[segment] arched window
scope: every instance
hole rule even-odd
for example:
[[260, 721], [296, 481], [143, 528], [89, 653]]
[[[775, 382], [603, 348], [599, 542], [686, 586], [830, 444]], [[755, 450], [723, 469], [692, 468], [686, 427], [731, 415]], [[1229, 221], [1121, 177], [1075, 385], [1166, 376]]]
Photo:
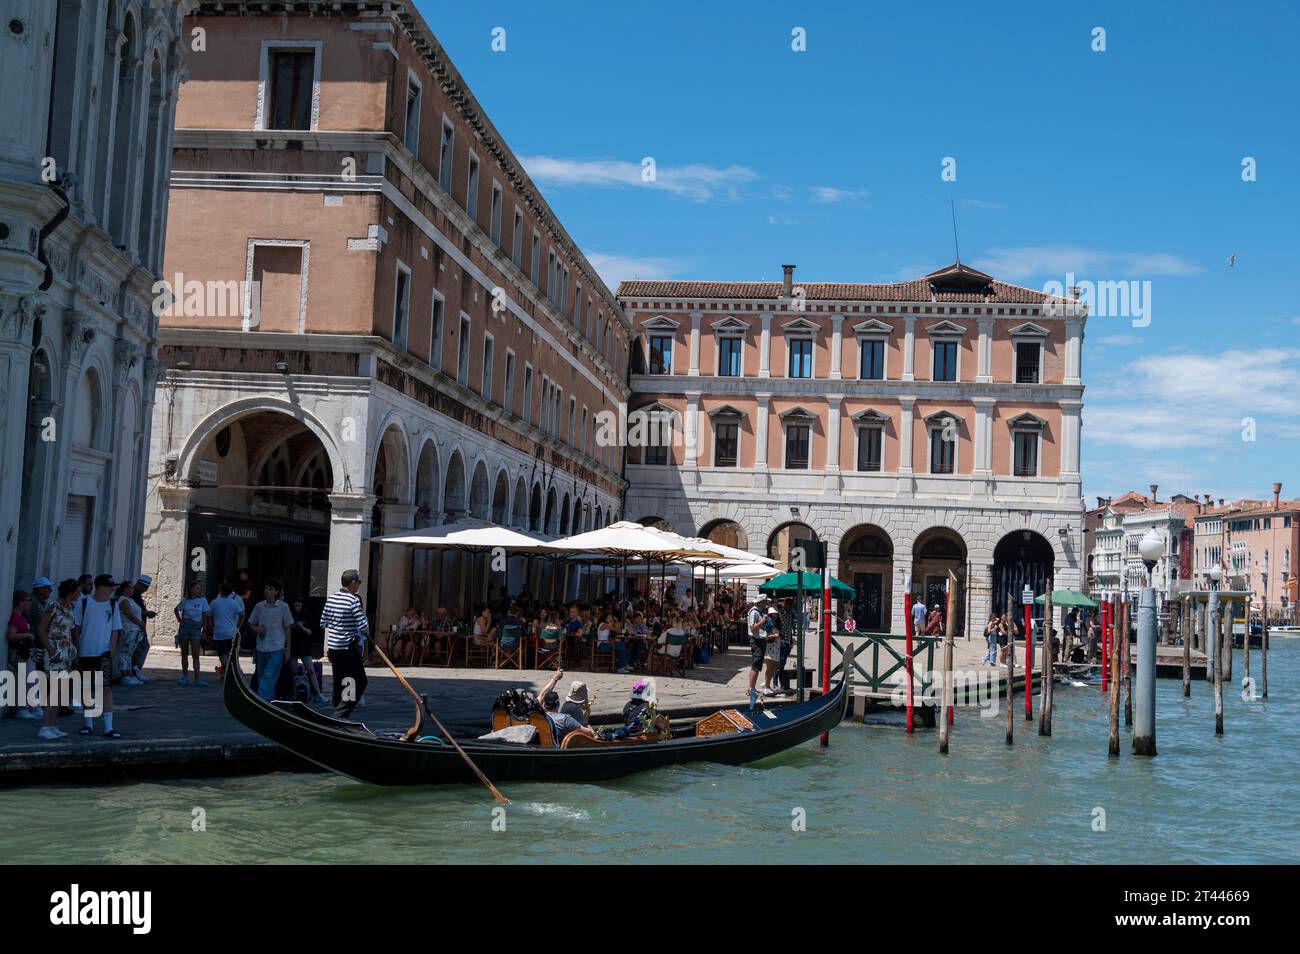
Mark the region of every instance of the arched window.
[[73, 445], [89, 448], [96, 448], [100, 446], [102, 412], [101, 414], [102, 394], [98, 373], [93, 369], [88, 369], [83, 376], [78, 390], [74, 416], [71, 422], [72, 429]]
[[108, 231], [118, 245], [126, 246], [130, 210], [126, 170], [130, 168], [133, 143], [132, 131], [137, 107], [139, 79], [136, 31], [133, 19], [129, 13], [122, 28], [123, 39], [119, 50], [117, 80], [117, 95], [114, 112], [112, 142], [112, 159], [108, 200], [109, 209]]

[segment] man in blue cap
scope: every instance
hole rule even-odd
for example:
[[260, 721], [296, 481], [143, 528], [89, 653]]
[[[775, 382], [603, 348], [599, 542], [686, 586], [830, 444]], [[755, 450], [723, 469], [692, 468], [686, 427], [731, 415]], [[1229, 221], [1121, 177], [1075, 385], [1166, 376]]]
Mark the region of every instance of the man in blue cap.
[[45, 612], [52, 606], [54, 601], [52, 596], [53, 584], [51, 580], [42, 576], [36, 578], [32, 584], [32, 599], [28, 610], [27, 617], [33, 633], [37, 632], [38, 625]]

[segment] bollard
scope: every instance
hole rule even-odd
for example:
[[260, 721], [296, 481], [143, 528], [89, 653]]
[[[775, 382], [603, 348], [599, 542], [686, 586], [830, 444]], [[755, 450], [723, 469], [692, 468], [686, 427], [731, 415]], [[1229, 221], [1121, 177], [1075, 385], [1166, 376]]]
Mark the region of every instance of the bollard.
[[1143, 587], [1139, 595], [1136, 673], [1134, 695], [1134, 717], [1133, 753], [1137, 755], [1153, 756], [1157, 755], [1155, 721], [1156, 661], [1156, 597], [1154, 587]]

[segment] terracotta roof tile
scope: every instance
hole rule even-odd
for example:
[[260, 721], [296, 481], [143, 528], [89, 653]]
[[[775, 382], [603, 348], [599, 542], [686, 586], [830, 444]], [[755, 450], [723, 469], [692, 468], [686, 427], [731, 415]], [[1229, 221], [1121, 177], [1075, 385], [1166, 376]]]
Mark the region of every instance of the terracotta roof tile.
[[[982, 275], [971, 269], [964, 272], [964, 284], [970, 286], [959, 291], [955, 286], [945, 290], [942, 276], [950, 270], [941, 270], [931, 275], [909, 281], [894, 283], [809, 282], [796, 280], [795, 286], [803, 289], [806, 300], [839, 301], [957, 302], [1039, 304], [1052, 297], [1042, 292], [989, 278], [982, 286], [972, 285], [971, 275]], [[681, 298], [699, 300], [777, 300], [782, 296], [783, 282], [643, 280], [625, 280], [619, 284], [616, 294], [621, 299]]]

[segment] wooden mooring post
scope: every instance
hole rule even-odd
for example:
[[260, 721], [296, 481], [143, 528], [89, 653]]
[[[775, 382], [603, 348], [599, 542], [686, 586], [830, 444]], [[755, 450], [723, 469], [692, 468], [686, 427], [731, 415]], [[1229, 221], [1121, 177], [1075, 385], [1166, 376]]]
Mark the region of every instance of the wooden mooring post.
[[1190, 697], [1190, 670], [1192, 635], [1194, 620], [1193, 601], [1189, 599], [1184, 599], [1180, 619], [1183, 624], [1182, 640], [1183, 644], [1183, 667], [1182, 671], [1183, 695], [1186, 699]]
[[1244, 621], [1243, 652], [1243, 683], [1251, 678], [1250, 657], [1251, 627], [1250, 611], [1251, 607], [1251, 600], [1248, 596], [1245, 602]]
[[1109, 657], [1104, 664], [1110, 673], [1109, 690], [1109, 756], [1118, 757], [1120, 753], [1119, 744], [1119, 714], [1120, 702], [1119, 659], [1119, 642], [1112, 633], [1109, 648]]
[[1263, 614], [1261, 648], [1261, 681], [1262, 697], [1266, 699], [1268, 695], [1268, 676], [1267, 663], [1270, 633], [1270, 626], [1268, 615], [1267, 593], [1265, 591], [1265, 599], [1263, 605]]
[[953, 691], [952, 680], [953, 655], [954, 649], [953, 644], [955, 625], [955, 616], [954, 609], [956, 605], [957, 581], [954, 572], [949, 569], [946, 609], [946, 628], [944, 644], [943, 677], [941, 704], [939, 715], [939, 754], [947, 754], [949, 750], [950, 728], [952, 721]]
[[1044, 617], [1045, 622], [1044, 657], [1042, 668], [1042, 695], [1040, 711], [1039, 736], [1052, 736], [1052, 717], [1055, 652], [1052, 638], [1053, 622], [1052, 586], [1049, 580], [1045, 596]]
[[1014, 737], [1013, 725], [1014, 721], [1014, 678], [1015, 666], [1014, 651], [1015, 647], [1013, 622], [1015, 618], [1014, 613], [1014, 599], [1009, 597], [1007, 614], [1008, 624], [1008, 654], [1006, 705], [1006, 744], [1013, 745]]
[[1213, 668], [1215, 723], [1215, 735], [1223, 735], [1223, 644], [1222, 603], [1218, 610], [1214, 615], [1214, 619], [1210, 622], [1214, 632], [1214, 653]]

